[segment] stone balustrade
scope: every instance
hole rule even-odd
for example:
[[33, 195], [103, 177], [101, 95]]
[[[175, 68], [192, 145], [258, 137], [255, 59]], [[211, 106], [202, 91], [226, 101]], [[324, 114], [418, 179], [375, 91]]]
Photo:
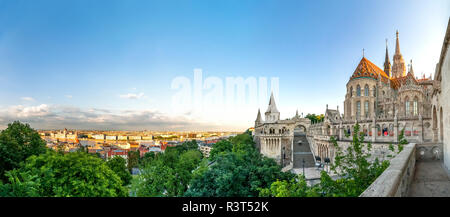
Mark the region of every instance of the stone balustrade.
[[402, 197], [407, 196], [412, 181], [414, 176], [415, 165], [416, 159], [416, 143], [410, 143], [403, 148], [405, 149], [401, 152], [394, 158], [390, 162], [390, 166], [367, 188], [359, 197]]

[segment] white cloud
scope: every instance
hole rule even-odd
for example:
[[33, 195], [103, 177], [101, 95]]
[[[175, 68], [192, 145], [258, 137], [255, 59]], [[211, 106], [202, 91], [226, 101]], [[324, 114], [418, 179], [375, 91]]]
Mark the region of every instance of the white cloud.
[[138, 94], [132, 93], [125, 94], [119, 95], [120, 98], [133, 99], [139, 99], [143, 97], [144, 96], [144, 92], [143, 94], [142, 92]]
[[33, 101], [35, 100], [31, 97], [21, 97], [21, 100], [28, 101]]
[[231, 130], [236, 128], [228, 126], [201, 121], [194, 119], [190, 119], [188, 115], [175, 115], [163, 113], [157, 110], [148, 109], [144, 110], [119, 110], [115, 111], [106, 109], [96, 108], [83, 109], [78, 107], [72, 106], [52, 105], [42, 104], [37, 106], [28, 106], [19, 105], [7, 107], [0, 107], [0, 128], [4, 128], [7, 124], [17, 120], [30, 124], [33, 128], [42, 129], [60, 129], [64, 128], [83, 129], [112, 130], [159, 130], [163, 131], [168, 130]]

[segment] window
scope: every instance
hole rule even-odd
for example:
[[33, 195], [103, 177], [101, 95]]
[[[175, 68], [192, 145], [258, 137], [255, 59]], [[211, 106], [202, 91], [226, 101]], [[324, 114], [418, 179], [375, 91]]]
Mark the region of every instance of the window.
[[360, 117], [361, 113], [361, 104], [359, 100], [357, 103], [357, 109], [356, 107], [357, 111], [356, 109], [357, 114], [356, 114], [358, 118]]
[[365, 117], [366, 117], [370, 116], [368, 115], [369, 111], [369, 102], [367, 101], [365, 101], [364, 108]]
[[411, 102], [407, 101], [405, 103], [405, 112], [407, 116], [410, 112], [410, 103]]
[[357, 96], [361, 96], [361, 88], [358, 84], [357, 89], [356, 91], [357, 93], [356, 92]]
[[418, 104], [417, 99], [414, 99], [413, 106], [413, 111], [414, 115], [418, 115]]
[[353, 87], [350, 87], [350, 97], [354, 96], [353, 95]]
[[369, 96], [369, 89], [368, 85], [365, 85], [364, 92], [364, 96]]

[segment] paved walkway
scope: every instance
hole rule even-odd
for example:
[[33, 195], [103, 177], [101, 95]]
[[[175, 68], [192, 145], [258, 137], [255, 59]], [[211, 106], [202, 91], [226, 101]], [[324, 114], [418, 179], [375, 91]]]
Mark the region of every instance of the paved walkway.
[[415, 176], [410, 188], [408, 196], [413, 197], [450, 197], [450, 175], [443, 165], [442, 161], [422, 161], [416, 162]]

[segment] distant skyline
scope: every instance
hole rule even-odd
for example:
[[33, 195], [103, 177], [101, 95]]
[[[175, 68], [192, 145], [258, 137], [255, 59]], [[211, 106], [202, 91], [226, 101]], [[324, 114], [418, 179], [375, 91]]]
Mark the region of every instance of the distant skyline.
[[[192, 101], [196, 103], [194, 70], [202, 69], [203, 80], [210, 78], [225, 82], [227, 77], [257, 78], [278, 78], [278, 90], [274, 95], [282, 119], [293, 117], [297, 109], [302, 113], [323, 113], [327, 103], [330, 108], [339, 107], [342, 114], [346, 84], [362, 57], [363, 48], [365, 57], [383, 69], [387, 38], [391, 63], [395, 46], [395, 31], [399, 30], [400, 48], [407, 64], [412, 58], [415, 76], [434, 74], [450, 13], [449, 0], [385, 1], [320, 1], [316, 2], [261, 0], [239, 1], [235, 0], [155, 1], [89, 1], [85, 0], [63, 1], [12, 1], [0, 0], [0, 130], [14, 120], [23, 121], [38, 129], [156, 130], [160, 131], [243, 130], [254, 125], [258, 108], [264, 113], [269, 102], [270, 84], [266, 98], [250, 102], [235, 102], [225, 109], [204, 102], [202, 109], [197, 110], [182, 106], [174, 106], [173, 97], [180, 91], [172, 88], [175, 78], [184, 77], [193, 82]], [[205, 89], [202, 96], [206, 97], [211, 90]]]

